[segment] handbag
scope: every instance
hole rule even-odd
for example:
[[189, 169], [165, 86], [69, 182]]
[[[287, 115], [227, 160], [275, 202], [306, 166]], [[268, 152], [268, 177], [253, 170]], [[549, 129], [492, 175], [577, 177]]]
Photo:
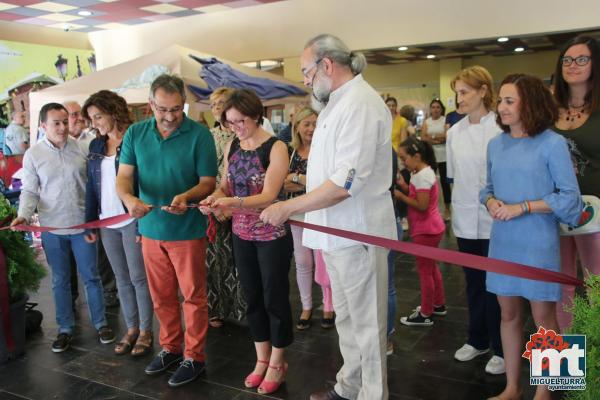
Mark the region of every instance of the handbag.
[[598, 197], [591, 195], [583, 195], [582, 199], [584, 206], [579, 222], [576, 226], [570, 226], [566, 224], [560, 224], [560, 236], [573, 236], [600, 232], [600, 200]]

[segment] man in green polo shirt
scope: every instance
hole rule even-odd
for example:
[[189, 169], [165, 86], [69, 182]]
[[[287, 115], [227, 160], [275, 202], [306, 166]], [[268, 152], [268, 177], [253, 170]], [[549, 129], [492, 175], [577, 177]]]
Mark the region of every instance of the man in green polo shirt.
[[[149, 375], [158, 374], [181, 360], [179, 367], [169, 380], [169, 386], [179, 386], [194, 380], [204, 369], [204, 348], [208, 324], [208, 311], [206, 289], [205, 245], [206, 218], [195, 209], [187, 209], [188, 203], [196, 203], [214, 191], [217, 168], [216, 151], [213, 138], [208, 129], [186, 117], [183, 111], [185, 99], [184, 83], [180, 78], [165, 74], [158, 77], [152, 84], [150, 90], [150, 104], [154, 117], [131, 126], [124, 136], [117, 179], [117, 191], [131, 216], [139, 219], [139, 230], [142, 237], [142, 249], [148, 277], [149, 286], [157, 318], [160, 324], [160, 343], [162, 349], [144, 371]], [[139, 198], [134, 196], [133, 184], [136, 171], [139, 179]], [[184, 298], [183, 306], [178, 301], [178, 287]], [[186, 328], [184, 333], [180, 316], [182, 308]]]

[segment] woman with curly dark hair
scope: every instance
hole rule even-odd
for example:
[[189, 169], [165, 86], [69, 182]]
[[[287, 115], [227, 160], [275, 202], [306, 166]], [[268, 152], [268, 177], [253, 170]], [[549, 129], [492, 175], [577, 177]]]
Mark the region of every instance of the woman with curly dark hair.
[[[560, 271], [558, 221], [574, 226], [579, 219], [582, 209], [582, 203], [565, 138], [549, 129], [558, 118], [558, 110], [550, 92], [538, 78], [521, 74], [514, 74], [506, 77], [501, 84], [498, 99], [498, 123], [505, 132], [489, 141], [487, 163], [487, 185], [480, 193], [480, 199], [493, 219], [488, 257], [534, 266], [553, 271]], [[529, 280], [501, 274], [488, 272], [486, 280], [487, 290], [497, 295], [501, 310], [501, 337], [505, 361], [507, 382], [505, 390], [494, 399], [502, 400], [521, 399], [522, 388], [519, 382], [523, 344], [523, 298], [529, 300], [535, 325], [557, 331], [556, 303], [560, 298], [560, 284]], [[550, 399], [550, 393], [546, 386], [537, 386], [535, 399]]]
[[[150, 352], [153, 342], [152, 330], [153, 306], [149, 291], [136, 220], [132, 218], [125, 221], [99, 230], [101, 240], [115, 275], [121, 305], [128, 330], [126, 334], [115, 347], [114, 352], [119, 355], [130, 353], [134, 356], [140, 356]], [[82, 110], [84, 116], [92, 125], [99, 135], [90, 144], [88, 160], [88, 180], [86, 190], [86, 222], [101, 218], [107, 218], [125, 213], [126, 209], [116, 193], [115, 183], [117, 174], [122, 140], [131, 122], [126, 101], [118, 95], [108, 90], [102, 90], [90, 96], [86, 101]], [[86, 236], [86, 241], [95, 242], [97, 238], [97, 232], [89, 232]]]
[[[565, 45], [557, 61], [555, 73], [555, 97], [559, 106], [559, 118], [555, 124], [554, 130], [565, 137], [569, 146], [579, 185], [582, 194], [600, 197], [600, 45], [597, 40], [586, 36], [577, 36]], [[593, 274], [600, 274], [600, 233], [591, 233], [584, 235], [561, 237], [560, 245], [562, 273], [577, 276], [577, 256], [585, 267]], [[564, 285], [562, 289], [562, 300], [557, 309], [557, 318], [562, 331], [571, 325], [572, 314], [564, 309], [571, 305], [575, 290], [573, 286]]]

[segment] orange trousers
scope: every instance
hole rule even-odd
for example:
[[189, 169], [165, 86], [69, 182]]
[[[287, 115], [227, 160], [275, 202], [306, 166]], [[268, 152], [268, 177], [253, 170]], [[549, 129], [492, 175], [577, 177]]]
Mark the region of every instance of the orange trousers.
[[[206, 268], [205, 264], [206, 246], [205, 239], [173, 241], [161, 241], [142, 237], [142, 251], [145, 264], [150, 292], [154, 305], [154, 310], [160, 325], [159, 341], [161, 346], [170, 352], [177, 353], [182, 353], [182, 345], [185, 339], [184, 357], [199, 361], [204, 361], [205, 355], [204, 351], [208, 326], [208, 309], [206, 287]], [[182, 309], [185, 325], [185, 334], [182, 326], [181, 315]], [[178, 288], [183, 298], [183, 304], [179, 301]]]

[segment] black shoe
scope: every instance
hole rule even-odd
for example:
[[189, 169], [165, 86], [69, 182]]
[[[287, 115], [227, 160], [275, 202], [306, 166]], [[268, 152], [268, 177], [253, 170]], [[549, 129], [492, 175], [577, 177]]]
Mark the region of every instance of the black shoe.
[[334, 389], [331, 389], [326, 391], [315, 393], [310, 395], [310, 400], [350, 400], [345, 398], [344, 398], [337, 394]]
[[119, 306], [119, 299], [117, 293], [118, 292], [106, 292], [105, 291], [104, 296], [105, 307], [110, 308]]
[[153, 359], [144, 370], [147, 375], [153, 375], [161, 372], [166, 370], [172, 365], [182, 360], [182, 354], [172, 353], [166, 350], [161, 350]]
[[[434, 306], [433, 309], [433, 314], [439, 316], [443, 316], [447, 315], [447, 309], [445, 305], [440, 305], [442, 306]], [[417, 306], [415, 310], [412, 311], [419, 311], [420, 313], [421, 307], [421, 306]]]
[[321, 327], [325, 329], [329, 329], [335, 327], [335, 314], [332, 314], [334, 315], [330, 318], [322, 318], [321, 321]]
[[433, 321], [431, 316], [424, 316], [418, 311], [414, 311], [410, 316], [406, 317], [402, 317], [400, 320], [401, 323], [408, 326], [433, 326]]
[[67, 333], [59, 333], [56, 339], [52, 344], [52, 351], [56, 353], [58, 353], [66, 351], [70, 346], [71, 341], [73, 336]]
[[199, 362], [195, 361], [192, 359], [186, 359], [181, 362], [178, 368], [168, 381], [169, 386], [173, 387], [177, 387], [185, 384], [190, 382], [194, 380], [204, 371], [205, 367], [205, 362]]
[[298, 330], [305, 330], [309, 328], [310, 328], [311, 324], [312, 312], [312, 310], [308, 318], [306, 319], [301, 318], [299, 319], [297, 324], [296, 327]]
[[110, 327], [108, 326], [102, 326], [98, 331], [98, 337], [101, 343], [104, 344], [109, 344], [114, 342], [115, 341], [115, 337], [114, 333]]

